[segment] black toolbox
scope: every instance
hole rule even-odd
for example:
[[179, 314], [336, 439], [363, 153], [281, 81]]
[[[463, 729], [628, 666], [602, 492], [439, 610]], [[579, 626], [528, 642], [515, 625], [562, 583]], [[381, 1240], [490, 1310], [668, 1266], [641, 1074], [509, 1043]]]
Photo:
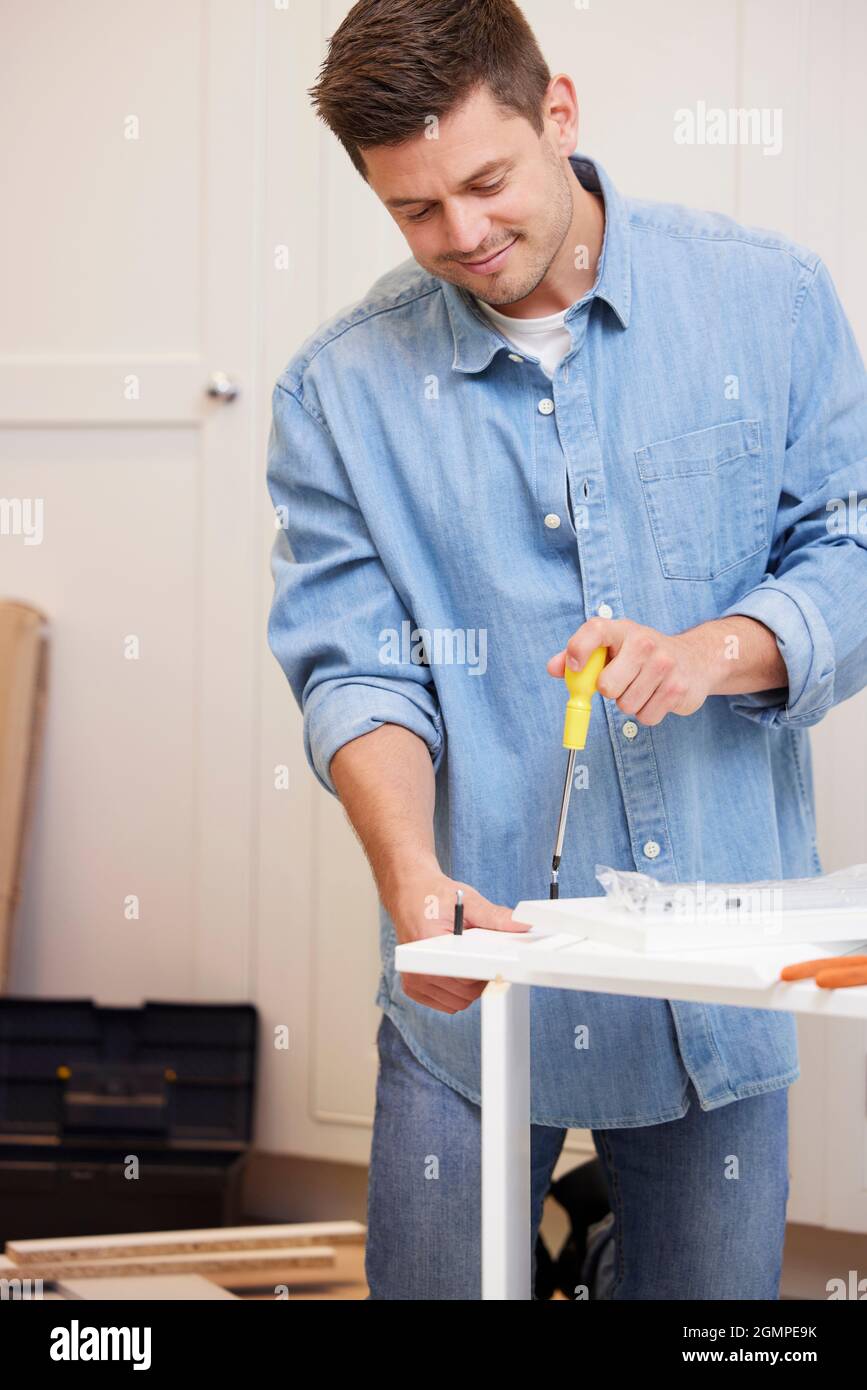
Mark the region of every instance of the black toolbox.
[[101, 1007], [88, 1000], [0, 997], [0, 1248], [5, 1240], [240, 1225], [241, 1180], [249, 1150], [253, 1112], [257, 1015], [253, 1005], [146, 1003], [139, 1007]]

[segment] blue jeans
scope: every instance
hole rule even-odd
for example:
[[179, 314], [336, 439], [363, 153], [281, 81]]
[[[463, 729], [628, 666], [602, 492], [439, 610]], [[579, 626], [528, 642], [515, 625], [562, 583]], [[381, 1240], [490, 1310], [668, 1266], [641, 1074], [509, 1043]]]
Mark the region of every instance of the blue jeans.
[[[584, 1268], [591, 1298], [637, 1300], [724, 1299], [778, 1299], [788, 1193], [788, 1092], [786, 1087], [704, 1112], [690, 1083], [690, 1106], [684, 1118], [657, 1125], [591, 1132], [606, 1179], [613, 1220], [598, 1232]], [[418, 1063], [391, 1020], [383, 1015], [378, 1032], [379, 1068], [369, 1182], [366, 1272], [371, 1299], [480, 1300], [480, 1110]], [[531, 1129], [531, 1242], [534, 1247], [545, 1196], [567, 1131], [535, 1124]]]

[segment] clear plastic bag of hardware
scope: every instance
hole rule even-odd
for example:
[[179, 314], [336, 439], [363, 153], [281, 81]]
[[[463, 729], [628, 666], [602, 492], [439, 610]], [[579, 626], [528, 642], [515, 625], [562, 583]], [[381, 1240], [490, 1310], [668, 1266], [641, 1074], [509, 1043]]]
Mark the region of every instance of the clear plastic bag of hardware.
[[642, 872], [617, 870], [597, 863], [596, 876], [613, 908], [636, 915], [678, 917], [729, 916], [786, 911], [822, 912], [842, 908], [867, 910], [867, 864], [860, 864], [816, 877], [734, 883], [703, 882], [663, 883]]

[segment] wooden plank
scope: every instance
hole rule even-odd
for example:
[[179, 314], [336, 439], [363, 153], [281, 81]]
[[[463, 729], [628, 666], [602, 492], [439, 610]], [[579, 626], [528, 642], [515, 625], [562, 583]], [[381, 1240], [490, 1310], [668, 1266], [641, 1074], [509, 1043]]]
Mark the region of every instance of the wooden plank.
[[[292, 1301], [349, 1301], [364, 1300], [369, 1292], [365, 1276], [364, 1247], [347, 1245], [337, 1249], [336, 1267], [326, 1275], [318, 1272], [315, 1279], [296, 1279], [288, 1288], [288, 1298]], [[245, 1301], [273, 1301], [286, 1294], [275, 1292], [281, 1282], [274, 1277], [269, 1281], [259, 1280], [258, 1286], [251, 1280], [240, 1281], [235, 1277], [230, 1276], [222, 1282]]]
[[287, 1267], [275, 1270], [252, 1269], [241, 1272], [234, 1270], [209, 1274], [208, 1278], [242, 1297], [249, 1291], [255, 1291], [259, 1296], [273, 1300], [278, 1297], [275, 1291], [279, 1286], [286, 1286], [292, 1299], [306, 1291], [308, 1297], [319, 1298], [323, 1289], [331, 1290], [341, 1285], [343, 1277], [339, 1268], [330, 1266], [325, 1268], [294, 1269]]
[[199, 1274], [84, 1278], [70, 1278], [56, 1281], [56, 1293], [67, 1299], [110, 1301], [128, 1300], [143, 1301], [174, 1301], [193, 1300], [200, 1301], [224, 1299], [236, 1300], [238, 1296]]
[[262, 1250], [326, 1244], [331, 1247], [348, 1243], [363, 1243], [366, 1231], [365, 1225], [355, 1221], [328, 1222], [208, 1228], [147, 1233], [135, 1233], [56, 1239], [15, 1240], [6, 1243], [5, 1254], [21, 1265], [49, 1259], [53, 1262], [124, 1258], [141, 1255], [208, 1253], [233, 1250]]
[[42, 748], [46, 699], [48, 618], [38, 609], [20, 601], [0, 600], [0, 746], [4, 752], [0, 762], [0, 991], [6, 993], [13, 927], [22, 891], [25, 851], [32, 825], [36, 796], [38, 766]]
[[28, 1261], [26, 1265], [18, 1264], [7, 1256], [0, 1256], [0, 1277], [12, 1278], [23, 1276], [51, 1281], [68, 1277], [106, 1277], [179, 1273], [215, 1274], [253, 1269], [265, 1271], [284, 1271], [291, 1276], [292, 1272], [334, 1268], [335, 1248], [320, 1246], [199, 1253], [141, 1255], [130, 1258], [109, 1258], [101, 1260], [80, 1259], [73, 1264], [65, 1260]]

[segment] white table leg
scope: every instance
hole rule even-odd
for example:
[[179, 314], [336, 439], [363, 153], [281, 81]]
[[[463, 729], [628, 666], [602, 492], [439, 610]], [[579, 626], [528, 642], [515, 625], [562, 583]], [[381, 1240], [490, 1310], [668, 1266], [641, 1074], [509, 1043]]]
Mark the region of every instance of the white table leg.
[[531, 1300], [530, 1181], [530, 1073], [529, 986], [497, 980], [488, 984], [481, 997], [481, 1200], [482, 1300]]

